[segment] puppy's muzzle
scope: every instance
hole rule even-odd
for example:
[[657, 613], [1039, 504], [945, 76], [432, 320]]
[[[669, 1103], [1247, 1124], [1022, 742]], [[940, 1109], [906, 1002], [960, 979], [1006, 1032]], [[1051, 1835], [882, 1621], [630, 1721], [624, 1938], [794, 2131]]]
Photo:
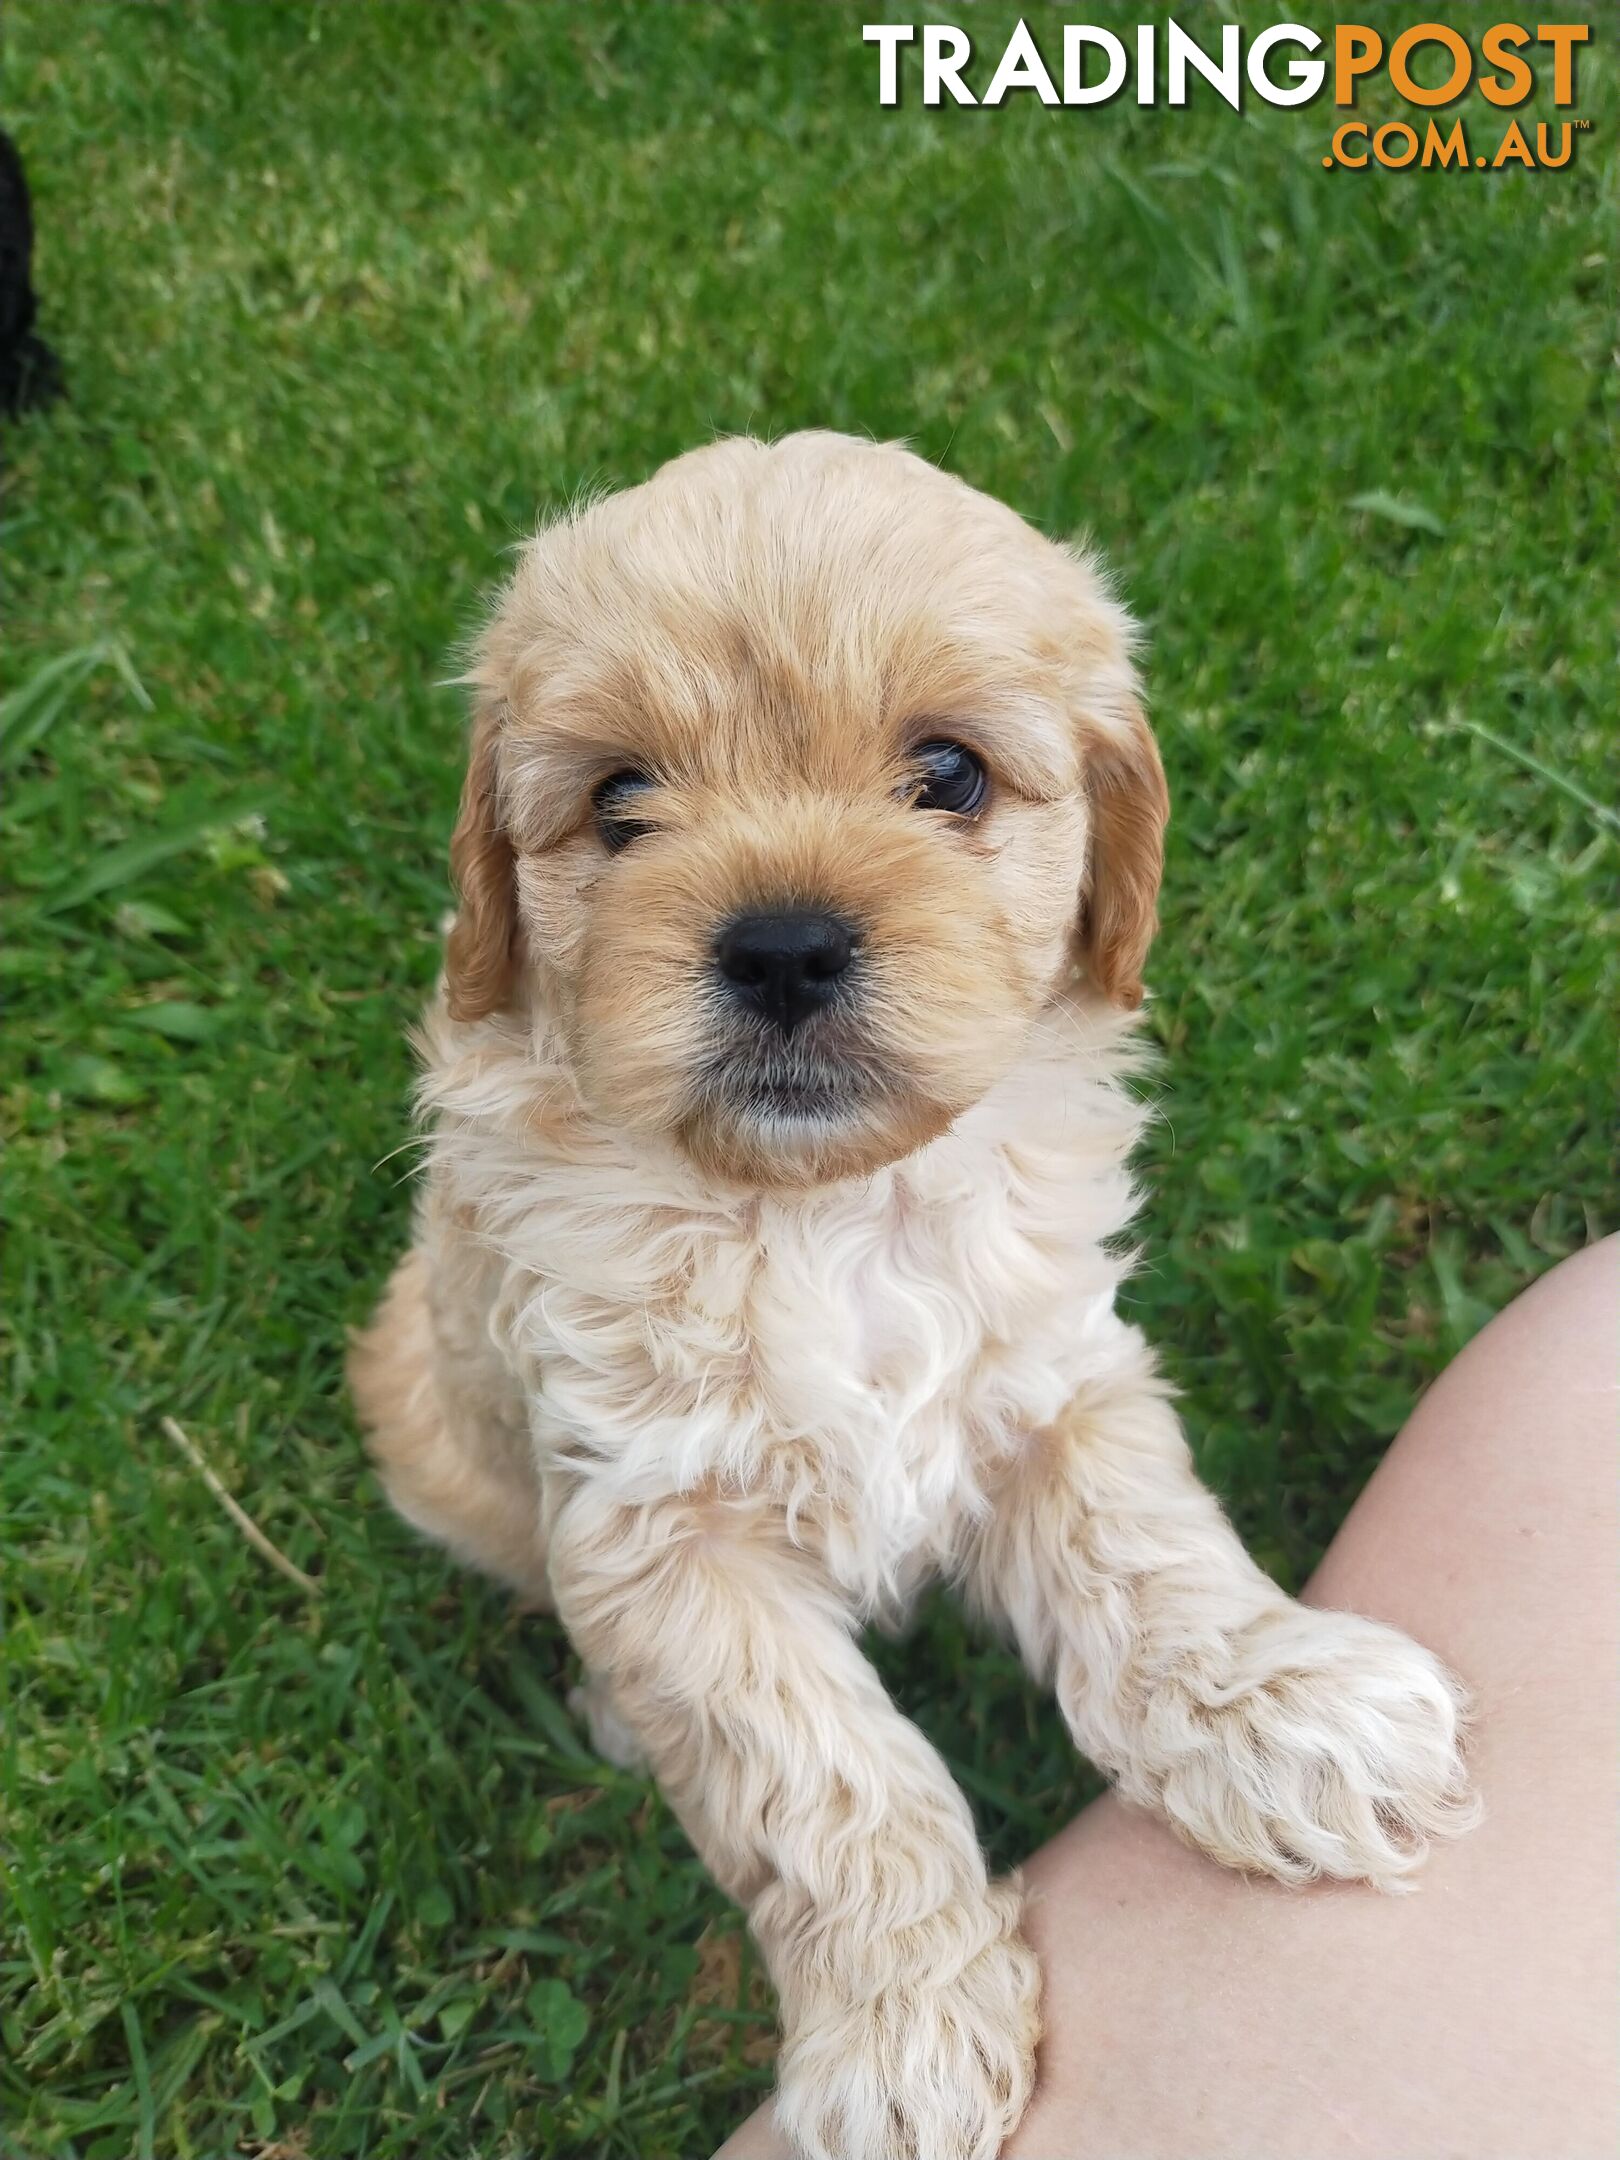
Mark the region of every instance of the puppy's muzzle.
[[804, 910], [787, 910], [736, 917], [721, 930], [714, 944], [714, 962], [730, 1004], [761, 1019], [787, 1037], [834, 1000], [856, 953], [857, 939], [850, 925], [834, 914]]

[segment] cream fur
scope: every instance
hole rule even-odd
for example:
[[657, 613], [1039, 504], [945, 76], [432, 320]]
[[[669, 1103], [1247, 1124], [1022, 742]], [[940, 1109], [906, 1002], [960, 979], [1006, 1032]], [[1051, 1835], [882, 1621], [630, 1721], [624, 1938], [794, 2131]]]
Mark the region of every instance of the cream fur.
[[[1254, 1567], [1203, 1487], [1145, 1343], [1114, 1311], [1141, 1111], [1128, 1086], [1133, 975], [1150, 932], [1163, 788], [1130, 701], [1124, 622], [1091, 570], [898, 452], [807, 437], [708, 451], [536, 543], [473, 671], [489, 708], [458, 836], [464, 912], [421, 1037], [430, 1149], [414, 1244], [354, 1362], [354, 1384], [390, 1494], [413, 1523], [531, 1597], [551, 1594], [590, 1673], [585, 1706], [616, 1755], [643, 1750], [710, 1868], [747, 1909], [782, 1999], [779, 2115], [815, 2160], [989, 2160], [1031, 2090], [1039, 1978], [1018, 1933], [1018, 1885], [988, 1883], [967, 1808], [937, 1755], [892, 1706], [852, 1639], [862, 1621], [896, 1619], [931, 1577], [956, 1578], [1053, 1685], [1076, 1739], [1137, 1799], [1222, 1861], [1295, 1881], [1326, 1874], [1402, 1884], [1431, 1836], [1466, 1822], [1461, 1691], [1429, 1654], [1374, 1622], [1296, 1607]], [[772, 851], [861, 917], [872, 965], [859, 1016], [827, 1055], [881, 1060], [893, 1097], [808, 1135], [696, 1102], [689, 1083], [714, 1021], [701, 974], [714, 908], [756, 885]], [[973, 834], [909, 812], [851, 734], [865, 698], [880, 738], [897, 668], [918, 726], [999, 709], [1006, 790]], [[653, 838], [608, 861], [576, 807], [594, 772], [632, 754], [667, 777]], [[714, 593], [748, 600], [729, 643]], [[758, 720], [793, 678], [780, 736]], [[887, 548], [881, 607], [861, 573]], [[580, 748], [621, 723], [636, 742]], [[590, 703], [607, 681], [626, 723]]]

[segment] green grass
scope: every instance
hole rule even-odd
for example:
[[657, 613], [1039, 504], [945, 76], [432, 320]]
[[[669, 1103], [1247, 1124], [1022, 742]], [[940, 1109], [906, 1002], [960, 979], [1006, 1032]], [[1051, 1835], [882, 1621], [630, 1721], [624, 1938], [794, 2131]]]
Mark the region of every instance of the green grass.
[[[0, 2115], [27, 2156], [701, 2155], [767, 2076], [769, 2016], [732, 1916], [649, 1787], [592, 1761], [561, 1707], [572, 1665], [560, 1636], [418, 1546], [381, 1506], [340, 1387], [341, 1346], [401, 1244], [407, 1207], [405, 1026], [432, 974], [462, 733], [446, 657], [515, 536], [586, 482], [632, 480], [714, 430], [824, 424], [904, 436], [1059, 534], [1092, 530], [1150, 629], [1153, 699], [1177, 805], [1154, 982], [1166, 1067], [1134, 1301], [1184, 1389], [1205, 1467], [1274, 1571], [1300, 1579], [1422, 1386], [1494, 1308], [1618, 1213], [1611, 1139], [1616, 963], [1613, 69], [1601, 47], [1582, 66], [1582, 108], [1598, 120], [1570, 172], [1495, 176], [1322, 172], [1330, 109], [967, 113], [879, 112], [859, 11], [832, 8], [69, 7], [19, 0], [6, 12], [8, 113], [34, 177], [44, 314], [72, 399], [14, 431], [6, 479], [7, 1170], [7, 1444], [0, 1473], [10, 1623], [0, 1964]], [[880, 1662], [961, 1774], [998, 1862], [1034, 1845], [1091, 1789], [1046, 1704], [943, 1609]], [[261, 1526], [321, 1587], [308, 1597], [253, 1552], [161, 1428], [178, 1418]]]

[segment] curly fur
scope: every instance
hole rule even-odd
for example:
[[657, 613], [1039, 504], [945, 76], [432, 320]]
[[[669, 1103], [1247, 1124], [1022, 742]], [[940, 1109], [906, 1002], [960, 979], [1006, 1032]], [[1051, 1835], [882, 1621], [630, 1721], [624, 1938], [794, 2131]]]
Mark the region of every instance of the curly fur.
[[[1257, 1570], [1202, 1485], [1147, 1346], [1114, 1310], [1141, 1110], [1127, 1083], [1168, 804], [1136, 699], [1127, 622], [1092, 564], [894, 448], [807, 437], [718, 445], [560, 523], [526, 552], [474, 661], [475, 743], [454, 853], [463, 902], [421, 1041], [430, 1150], [414, 1245], [353, 1361], [354, 1386], [382, 1475], [409, 1520], [530, 1597], [552, 1596], [589, 1672], [582, 1705], [615, 1755], [644, 1754], [714, 1874], [747, 1908], [782, 2001], [779, 2115], [802, 2154], [841, 2160], [989, 2160], [1029, 2098], [1039, 1978], [1020, 1936], [1017, 1882], [989, 1883], [968, 1810], [937, 1755], [888, 1700], [853, 1639], [863, 1621], [896, 1619], [930, 1578], [952, 1577], [1052, 1684], [1077, 1741], [1137, 1800], [1224, 1862], [1295, 1882], [1323, 1874], [1402, 1884], [1430, 1838], [1468, 1820], [1461, 1689], [1426, 1652], [1371, 1620], [1298, 1608]], [[710, 943], [730, 911], [781, 895], [840, 908], [863, 939], [856, 988], [792, 1055], [829, 1093], [814, 1116], [762, 1109], [748, 1076], [778, 1051], [726, 1015], [710, 975]], [[973, 740], [996, 790], [975, 826], [913, 810], [901, 781], [907, 744], [930, 735]], [[650, 776], [644, 838], [609, 854], [589, 811], [594, 783], [626, 764]]]

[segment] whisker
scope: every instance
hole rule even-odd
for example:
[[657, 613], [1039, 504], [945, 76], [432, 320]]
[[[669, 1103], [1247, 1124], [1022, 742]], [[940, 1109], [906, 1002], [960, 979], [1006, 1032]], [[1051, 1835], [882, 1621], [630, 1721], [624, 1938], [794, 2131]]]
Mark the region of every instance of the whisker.
[[415, 1134], [408, 1137], [371, 1165], [371, 1174], [375, 1174], [399, 1156], [414, 1148], [426, 1150], [434, 1145], [434, 1136], [430, 1134]]

